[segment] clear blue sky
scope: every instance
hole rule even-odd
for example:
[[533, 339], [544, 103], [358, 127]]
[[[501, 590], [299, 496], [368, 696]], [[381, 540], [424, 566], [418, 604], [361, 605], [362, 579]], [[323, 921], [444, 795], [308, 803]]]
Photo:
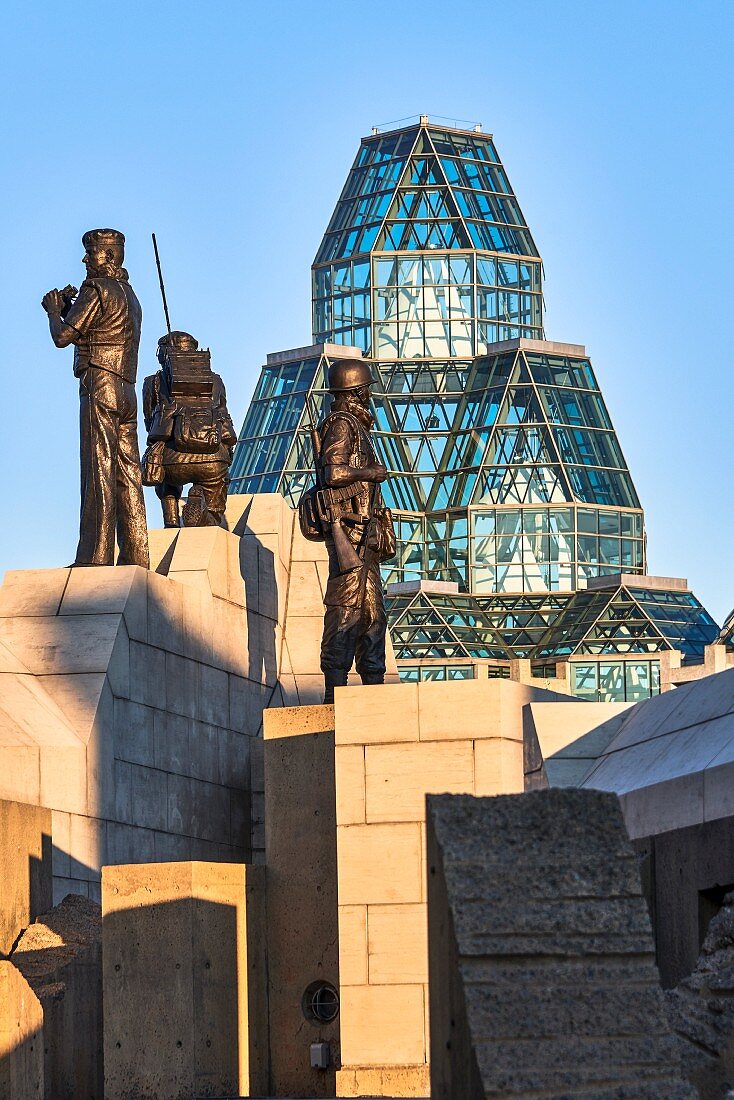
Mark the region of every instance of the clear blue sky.
[[[103, 4], [13, 3], [3, 18], [0, 226], [3, 384], [1, 569], [66, 565], [74, 556], [78, 523], [77, 392], [69, 352], [54, 349], [39, 302], [46, 289], [82, 280], [80, 233], [110, 224], [128, 235], [127, 265], [145, 311], [140, 376], [154, 365], [154, 346], [164, 327], [150, 245], [151, 229], [159, 235], [173, 321], [211, 346], [215, 365], [227, 382], [233, 417], [240, 424], [265, 353], [310, 342], [309, 267], [361, 137], [376, 124], [423, 112], [482, 122], [495, 141], [545, 261], [547, 337], [587, 344], [647, 516], [650, 573], [685, 576], [719, 622], [734, 604], [731, 426], [732, 416], [732, 155], [734, 3], [648, 0], [555, 0], [551, 2], [306, 0], [260, 4], [223, 0]], [[156, 498], [148, 502], [150, 525], [159, 523]]]

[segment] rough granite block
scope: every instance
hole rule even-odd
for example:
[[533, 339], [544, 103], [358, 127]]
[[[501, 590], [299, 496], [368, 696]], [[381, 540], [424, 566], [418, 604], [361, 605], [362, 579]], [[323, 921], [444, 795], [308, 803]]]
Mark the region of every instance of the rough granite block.
[[551, 1097], [691, 1098], [697, 1094], [680, 1076], [679, 1053], [667, 1020], [656, 968], [649, 916], [642, 895], [635, 855], [627, 837], [617, 797], [603, 792], [566, 789], [484, 798], [433, 794], [427, 798], [427, 834], [432, 1098], [472, 1100], [488, 1097], [539, 1095]]

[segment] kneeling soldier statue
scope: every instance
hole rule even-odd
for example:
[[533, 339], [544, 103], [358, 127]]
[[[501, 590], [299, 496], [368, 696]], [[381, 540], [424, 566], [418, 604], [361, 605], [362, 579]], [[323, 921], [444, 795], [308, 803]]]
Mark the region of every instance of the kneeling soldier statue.
[[[143, 408], [148, 444], [142, 463], [144, 484], [153, 485], [162, 505], [165, 527], [179, 527], [182, 517], [184, 526], [219, 526], [225, 512], [229, 479], [228, 473], [237, 436], [227, 408], [225, 390], [221, 377], [211, 370], [209, 350], [199, 350], [197, 341], [189, 333], [174, 331], [159, 339], [157, 356], [162, 369], [145, 379], [143, 387]], [[182, 486], [192, 484], [180, 519], [179, 508]]]
[[334, 703], [334, 687], [346, 685], [353, 661], [363, 684], [384, 684], [386, 621], [380, 563], [395, 555], [395, 539], [391, 514], [384, 505], [379, 484], [387, 478], [386, 468], [378, 462], [369, 433], [374, 421], [369, 411], [369, 388], [374, 382], [369, 363], [359, 360], [340, 360], [329, 369], [329, 391], [333, 396], [331, 411], [312, 434], [317, 484], [300, 500], [299, 521], [306, 539], [326, 542], [329, 560], [329, 578], [324, 599], [326, 609], [321, 650], [321, 667], [325, 681], [324, 703]]

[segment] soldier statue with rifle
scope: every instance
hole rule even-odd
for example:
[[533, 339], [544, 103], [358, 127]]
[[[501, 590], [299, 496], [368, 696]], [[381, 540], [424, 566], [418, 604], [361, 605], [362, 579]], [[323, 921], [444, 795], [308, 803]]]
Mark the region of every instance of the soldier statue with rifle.
[[373, 419], [369, 411], [370, 387], [374, 381], [368, 362], [356, 359], [334, 361], [329, 370], [329, 391], [333, 397], [331, 410], [319, 427], [312, 430], [317, 485], [303, 495], [299, 508], [300, 528], [307, 539], [326, 542], [329, 560], [329, 577], [324, 601], [326, 608], [321, 649], [321, 666], [325, 682], [324, 703], [334, 702], [334, 687], [346, 685], [353, 661], [363, 684], [384, 684], [386, 623], [380, 564], [395, 555], [395, 539], [391, 514], [383, 503], [380, 485], [387, 477], [386, 468], [377, 459], [370, 436]]

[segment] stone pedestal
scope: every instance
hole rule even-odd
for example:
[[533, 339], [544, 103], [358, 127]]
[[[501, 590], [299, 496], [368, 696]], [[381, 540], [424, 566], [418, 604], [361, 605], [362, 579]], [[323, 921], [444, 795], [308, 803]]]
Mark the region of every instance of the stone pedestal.
[[[532, 701], [557, 700], [556, 694], [510, 681], [486, 680], [337, 688], [335, 706], [265, 711], [266, 815], [271, 1021], [271, 1047], [284, 1066], [275, 1096], [429, 1096], [427, 898], [425, 875], [425, 795], [431, 792], [499, 793], [523, 790], [522, 706]], [[300, 1004], [304, 991], [318, 978], [338, 985], [341, 1005], [338, 1020], [327, 1027], [306, 1020]], [[308, 1057], [311, 1042], [329, 1041], [336, 1074], [309, 1070]]]
[[193, 1097], [264, 1095], [267, 1091], [267, 1015], [265, 977], [264, 868], [209, 863], [176, 863], [109, 867], [102, 872], [105, 1100], [189, 1100]]
[[319, 700], [322, 692], [319, 656], [326, 564], [325, 547], [303, 541], [291, 510], [280, 495], [230, 497], [225, 528], [193, 528], [150, 531], [151, 572], [135, 567], [59, 569], [9, 572], [0, 591], [0, 797], [51, 809], [56, 902], [70, 891], [99, 900], [99, 877], [102, 864], [173, 860], [238, 860], [263, 858], [262, 709]]

